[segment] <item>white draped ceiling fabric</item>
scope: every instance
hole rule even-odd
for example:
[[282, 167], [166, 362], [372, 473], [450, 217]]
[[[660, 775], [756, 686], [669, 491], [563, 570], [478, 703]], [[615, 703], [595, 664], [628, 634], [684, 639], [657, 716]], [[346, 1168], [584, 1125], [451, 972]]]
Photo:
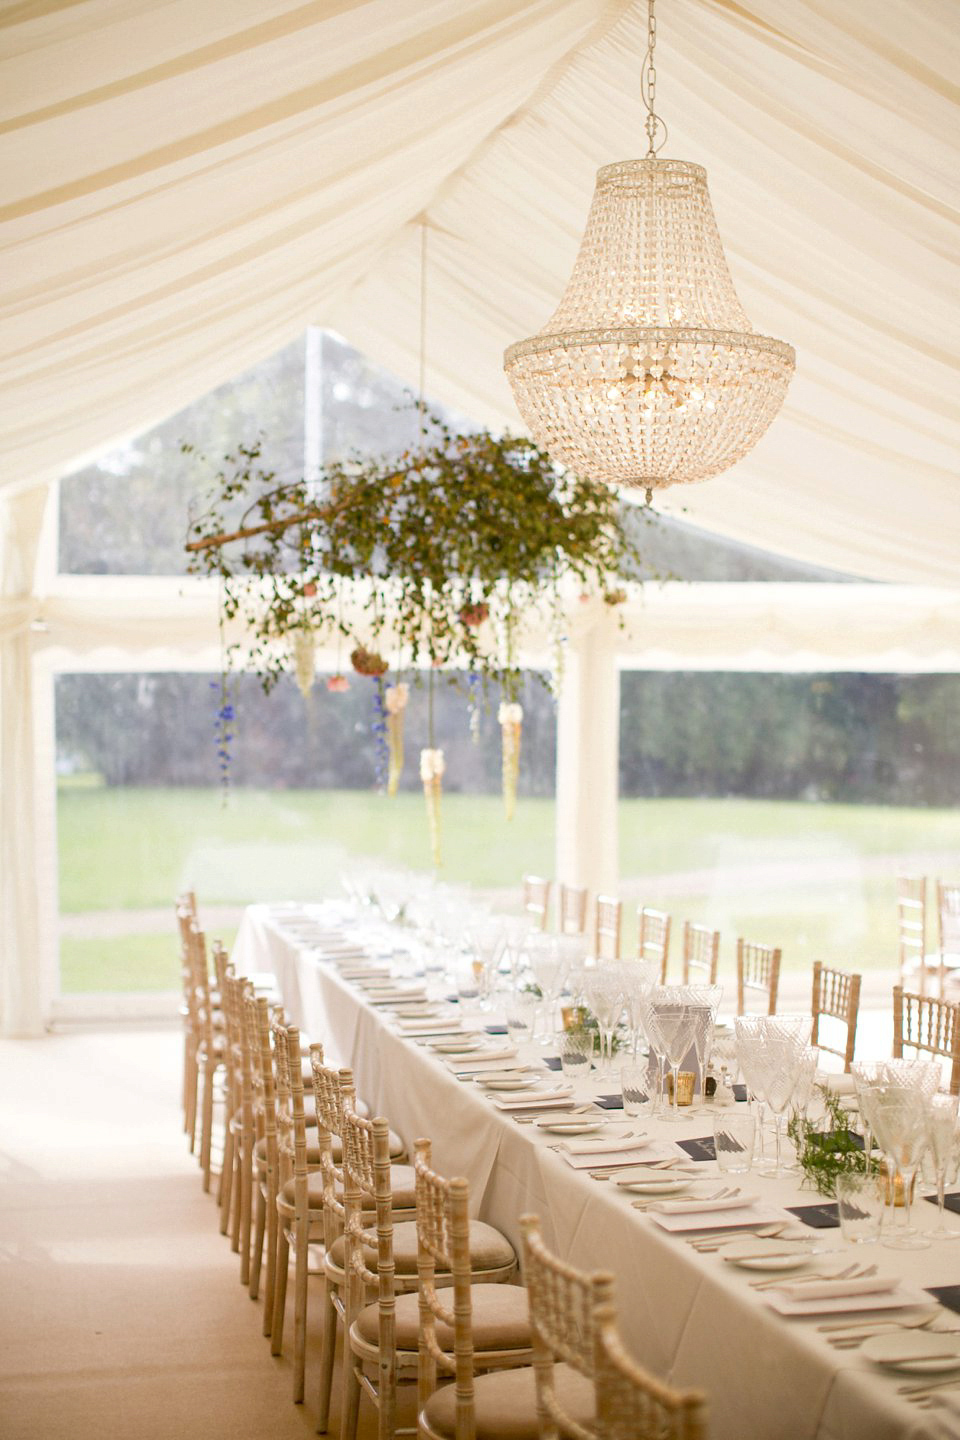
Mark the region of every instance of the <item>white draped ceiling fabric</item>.
[[[376, 361], [415, 381], [419, 361], [420, 221], [428, 226], [427, 385], [434, 396], [495, 427], [519, 424], [501, 368], [504, 346], [539, 329], [563, 291], [578, 245], [599, 165], [643, 153], [640, 73], [647, 23], [642, 0], [214, 0], [25, 0], [0, 7], [0, 498], [8, 499], [0, 592], [0, 777], [5, 829], [27, 813], [29, 621], [47, 609], [52, 644], [58, 612], [78, 650], [95, 652], [102, 611], [63, 607], [30, 585], [41, 486], [123, 437], [146, 429], [318, 323], [338, 330]], [[663, 154], [704, 164], [734, 281], [755, 328], [795, 344], [798, 366], [783, 413], [754, 451], [726, 477], [665, 494], [662, 508], [742, 541], [870, 579], [947, 588], [956, 584], [958, 544], [958, 233], [960, 27], [956, 0], [659, 0], [658, 101], [671, 133]], [[3, 899], [23, 897], [23, 853], [4, 845]], [[170, 616], [143, 604], [142, 645], [161, 642]], [[35, 928], [22, 919], [2, 939], [23, 955]]]

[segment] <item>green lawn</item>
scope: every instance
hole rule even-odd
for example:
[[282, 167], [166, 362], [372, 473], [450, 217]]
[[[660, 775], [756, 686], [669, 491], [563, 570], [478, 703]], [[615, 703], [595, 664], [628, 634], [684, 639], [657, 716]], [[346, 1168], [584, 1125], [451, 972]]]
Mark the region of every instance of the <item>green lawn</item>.
[[[725, 970], [736, 934], [783, 945], [785, 966], [807, 968], [814, 957], [846, 967], [895, 965], [892, 874], [912, 856], [931, 856], [943, 874], [960, 872], [960, 828], [955, 811], [732, 800], [628, 800], [620, 805], [622, 890], [626, 903], [625, 946], [633, 945], [632, 912], [637, 901], [660, 905], [676, 916], [710, 923], [722, 931]], [[169, 910], [174, 894], [193, 884], [203, 904], [242, 904], [254, 899], [311, 898], [340, 892], [339, 870], [353, 859], [374, 858], [419, 869], [429, 869], [429, 844], [422, 796], [404, 793], [392, 801], [366, 792], [235, 791], [226, 810], [215, 790], [110, 788], [67, 785], [59, 796], [61, 911], [67, 916], [99, 911]], [[521, 799], [514, 821], [506, 823], [499, 797], [449, 794], [443, 798], [443, 880], [517, 889], [522, 870], [553, 873], [553, 801]], [[156, 920], [144, 916], [143, 933], [121, 939], [65, 937], [60, 948], [63, 990], [164, 989], [178, 981], [172, 922], [158, 935]]]

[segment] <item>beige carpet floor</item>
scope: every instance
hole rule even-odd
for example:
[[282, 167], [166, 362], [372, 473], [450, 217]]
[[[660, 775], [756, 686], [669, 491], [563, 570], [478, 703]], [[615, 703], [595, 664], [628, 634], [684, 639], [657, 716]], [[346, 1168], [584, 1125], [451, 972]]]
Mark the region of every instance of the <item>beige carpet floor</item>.
[[[291, 1403], [292, 1314], [288, 1309], [285, 1354], [274, 1360], [261, 1333], [261, 1306], [250, 1301], [239, 1281], [238, 1260], [218, 1231], [214, 1199], [202, 1193], [197, 1163], [187, 1153], [179, 1106], [181, 1042], [178, 1028], [62, 1032], [37, 1041], [0, 1041], [0, 1435], [5, 1440], [90, 1440], [195, 1436], [211, 1440], [303, 1440], [313, 1434], [316, 1414], [320, 1281], [311, 1281], [306, 1405]], [[376, 1434], [372, 1406], [361, 1403], [361, 1436]], [[339, 1395], [336, 1391], [329, 1434], [339, 1436]], [[402, 1419], [412, 1418], [408, 1397]]]

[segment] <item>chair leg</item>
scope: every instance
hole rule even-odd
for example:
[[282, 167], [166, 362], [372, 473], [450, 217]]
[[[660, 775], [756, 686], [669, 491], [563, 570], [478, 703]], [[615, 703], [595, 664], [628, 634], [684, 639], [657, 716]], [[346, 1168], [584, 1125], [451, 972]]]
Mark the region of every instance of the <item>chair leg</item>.
[[215, 1065], [209, 1062], [204, 1065], [201, 1131], [201, 1146], [200, 1163], [203, 1176], [203, 1192], [209, 1193], [211, 1181], [211, 1170], [214, 1082]]
[[251, 1299], [257, 1300], [259, 1292], [259, 1284], [263, 1255], [266, 1211], [266, 1200], [258, 1179], [256, 1183], [256, 1214], [255, 1233], [250, 1263], [249, 1292]]
[[185, 1131], [189, 1140], [189, 1150], [191, 1154], [195, 1152], [196, 1136], [197, 1108], [199, 1073], [199, 1067], [195, 1044], [191, 1042], [190, 1053], [190, 1062], [187, 1099], [185, 1115]]
[[[278, 1217], [276, 1205], [276, 1195], [268, 1192], [266, 1203], [267, 1214], [266, 1263], [263, 1334], [268, 1337], [271, 1333], [277, 1272], [278, 1226]], [[284, 1267], [284, 1286], [286, 1282], [286, 1267]]]
[[294, 1381], [294, 1403], [302, 1403], [304, 1399], [305, 1377], [305, 1357], [308, 1287], [309, 1251], [309, 1222], [307, 1217], [298, 1216], [296, 1221], [295, 1242]]
[[234, 1161], [236, 1146], [236, 1136], [228, 1120], [225, 1128], [223, 1157], [218, 1188], [218, 1197], [220, 1212], [220, 1234], [227, 1234], [229, 1225], [234, 1177]]
[[334, 1286], [331, 1280], [325, 1276], [324, 1283], [322, 1340], [317, 1428], [318, 1434], [327, 1432], [334, 1369], [338, 1314], [333, 1298], [334, 1294]]
[[249, 1286], [250, 1268], [252, 1189], [251, 1158], [249, 1141], [243, 1145], [239, 1186], [239, 1214], [235, 1248], [239, 1249], [241, 1257], [241, 1283]]
[[360, 1384], [357, 1372], [357, 1366], [350, 1350], [349, 1335], [344, 1335], [344, 1349], [345, 1353], [344, 1366], [345, 1394], [344, 1393], [340, 1440], [356, 1440], [358, 1424], [360, 1393]]
[[285, 1223], [280, 1223], [278, 1229], [272, 1324], [271, 1328], [263, 1332], [271, 1336], [271, 1354], [278, 1357], [282, 1350], [287, 1283], [289, 1266], [289, 1242]]

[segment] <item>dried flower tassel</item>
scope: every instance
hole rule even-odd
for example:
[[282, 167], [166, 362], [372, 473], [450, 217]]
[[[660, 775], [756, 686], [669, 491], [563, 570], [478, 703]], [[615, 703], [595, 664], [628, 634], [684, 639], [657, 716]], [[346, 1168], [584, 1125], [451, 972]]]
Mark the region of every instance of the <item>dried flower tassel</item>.
[[314, 683], [315, 675], [315, 649], [314, 636], [310, 630], [301, 629], [296, 632], [293, 641], [293, 655], [296, 683], [304, 699], [308, 699]]
[[409, 688], [406, 683], [400, 682], [387, 688], [385, 694], [386, 721], [389, 756], [387, 791], [391, 797], [396, 795], [404, 761], [404, 713], [409, 699]]
[[441, 863], [441, 813], [442, 779], [445, 769], [443, 750], [438, 748], [423, 748], [420, 753], [420, 773], [427, 809], [433, 864], [438, 868]]
[[522, 706], [518, 703], [502, 702], [499, 707], [498, 715], [502, 736], [502, 785], [506, 816], [508, 820], [513, 818], [516, 803], [523, 714]]

